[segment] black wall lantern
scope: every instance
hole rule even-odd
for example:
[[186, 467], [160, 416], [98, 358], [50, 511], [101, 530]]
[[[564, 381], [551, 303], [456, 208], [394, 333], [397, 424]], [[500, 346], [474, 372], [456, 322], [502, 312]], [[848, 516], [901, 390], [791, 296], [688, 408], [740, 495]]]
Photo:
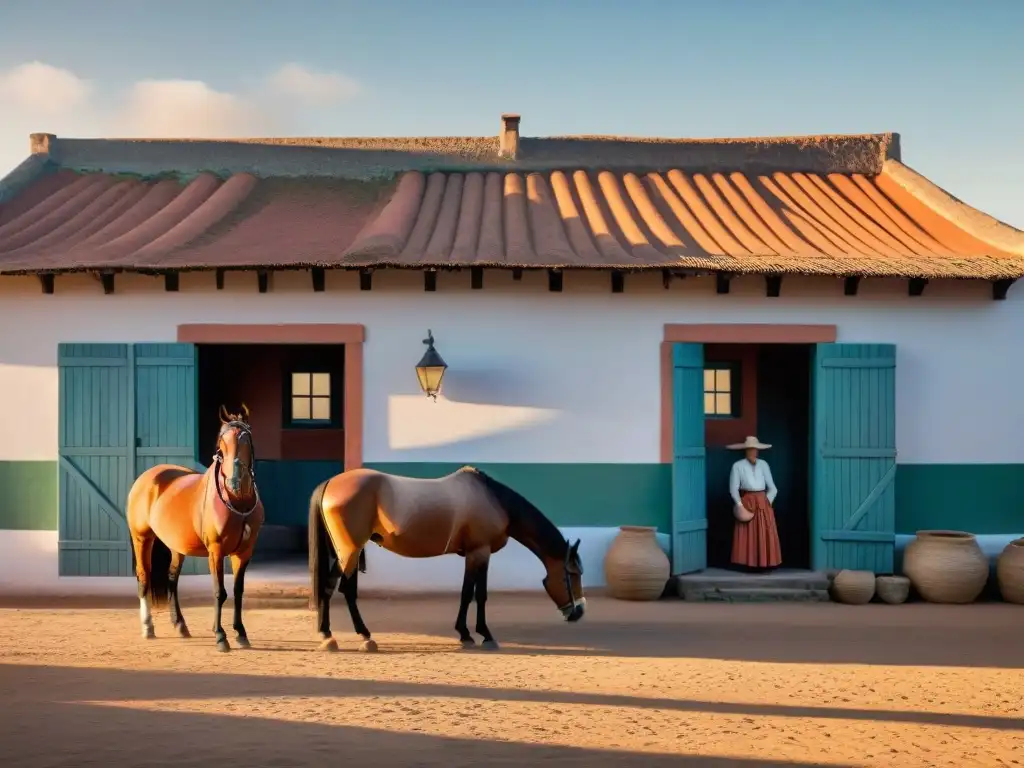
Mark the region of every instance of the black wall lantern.
[[430, 330], [428, 330], [428, 337], [422, 341], [428, 346], [426, 351], [416, 367], [417, 377], [422, 391], [429, 397], [436, 400], [447, 365], [434, 347], [434, 339]]

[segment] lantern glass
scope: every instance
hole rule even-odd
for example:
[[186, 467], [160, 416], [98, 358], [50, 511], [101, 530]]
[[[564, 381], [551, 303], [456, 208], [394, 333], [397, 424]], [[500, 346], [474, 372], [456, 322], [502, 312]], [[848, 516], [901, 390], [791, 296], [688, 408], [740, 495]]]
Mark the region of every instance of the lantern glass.
[[446, 368], [447, 367], [446, 366], [423, 366], [417, 367], [416, 371], [420, 386], [424, 393], [430, 396], [436, 395], [440, 390], [441, 384]]
[[433, 345], [433, 336], [428, 330], [428, 338], [422, 342], [427, 345], [427, 349], [416, 367], [417, 378], [422, 391], [428, 396], [436, 400], [447, 365], [435, 349]]

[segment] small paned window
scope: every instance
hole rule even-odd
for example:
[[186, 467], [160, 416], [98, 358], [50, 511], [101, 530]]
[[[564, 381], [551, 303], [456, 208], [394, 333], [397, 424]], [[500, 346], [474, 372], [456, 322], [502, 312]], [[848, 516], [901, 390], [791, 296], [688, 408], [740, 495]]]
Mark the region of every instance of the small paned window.
[[329, 425], [332, 421], [331, 373], [322, 372], [292, 372], [291, 377], [291, 391], [290, 420], [294, 425]]
[[733, 418], [738, 416], [738, 378], [735, 366], [723, 364], [710, 364], [705, 367], [703, 392], [704, 402], [704, 412], [706, 417], [727, 418]]

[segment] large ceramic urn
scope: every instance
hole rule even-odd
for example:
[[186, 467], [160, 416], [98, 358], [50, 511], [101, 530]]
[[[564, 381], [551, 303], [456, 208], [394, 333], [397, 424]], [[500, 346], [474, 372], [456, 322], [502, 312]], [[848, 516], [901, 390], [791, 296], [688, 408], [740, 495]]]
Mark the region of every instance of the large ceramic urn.
[[1004, 600], [1011, 603], [1024, 604], [1024, 538], [1019, 538], [1009, 543], [999, 556], [997, 563], [997, 575], [1000, 591]]
[[658, 600], [663, 593], [670, 574], [670, 562], [658, 543], [656, 536], [657, 529], [653, 527], [631, 526], [621, 526], [619, 532], [608, 549], [604, 561], [605, 576], [610, 594], [617, 599], [643, 601]]
[[915, 537], [905, 548], [903, 569], [914, 587], [924, 600], [934, 603], [971, 603], [982, 593], [988, 578], [989, 570], [988, 560], [980, 548], [974, 535], [957, 531], [932, 530], [928, 531], [918, 531]]

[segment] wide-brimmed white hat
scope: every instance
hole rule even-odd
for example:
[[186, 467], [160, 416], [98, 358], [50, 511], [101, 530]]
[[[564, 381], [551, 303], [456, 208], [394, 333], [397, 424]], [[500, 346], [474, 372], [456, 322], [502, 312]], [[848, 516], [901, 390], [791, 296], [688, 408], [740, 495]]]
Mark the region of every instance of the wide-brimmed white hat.
[[730, 444], [726, 448], [733, 450], [744, 450], [752, 448], [760, 450], [770, 449], [772, 444], [767, 444], [760, 442], [756, 436], [747, 436], [743, 443]]

